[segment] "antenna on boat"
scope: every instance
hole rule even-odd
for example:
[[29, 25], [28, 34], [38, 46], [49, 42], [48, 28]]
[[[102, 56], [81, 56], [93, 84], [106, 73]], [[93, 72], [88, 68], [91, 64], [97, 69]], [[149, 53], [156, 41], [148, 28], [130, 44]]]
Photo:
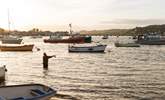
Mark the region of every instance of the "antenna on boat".
[[70, 33], [72, 36], [72, 24], [71, 23], [69, 25], [70, 29]]

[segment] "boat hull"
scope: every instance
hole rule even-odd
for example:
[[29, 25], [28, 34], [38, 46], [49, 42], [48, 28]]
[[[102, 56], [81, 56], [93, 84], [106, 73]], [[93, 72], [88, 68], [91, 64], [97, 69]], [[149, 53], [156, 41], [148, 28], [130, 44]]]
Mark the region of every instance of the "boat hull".
[[23, 39], [1, 39], [3, 45], [4, 44], [21, 44], [21, 43]]
[[[56, 91], [49, 87], [44, 85], [38, 84], [27, 84], [23, 85], [18, 85], [4, 86], [0, 87], [0, 97], [3, 98], [5, 99], [3, 100], [48, 100], [56, 94]], [[18, 92], [15, 92], [16, 91]]]
[[115, 46], [118, 47], [140, 47], [140, 45], [136, 43], [115, 43]]
[[106, 45], [97, 45], [99, 46], [95, 46], [81, 47], [73, 46], [69, 46], [68, 49], [69, 52], [104, 52], [106, 47]]
[[44, 39], [44, 42], [47, 43], [84, 43], [84, 38], [80, 37], [75, 37], [75, 38], [61, 39]]
[[0, 49], [2, 51], [32, 51], [32, 50], [34, 46], [35, 45], [27, 45], [13, 46], [2, 46], [1, 44]]
[[135, 42], [141, 44], [146, 45], [165, 45], [165, 39], [163, 40], [151, 40], [153, 41], [149, 40], [139, 40]]

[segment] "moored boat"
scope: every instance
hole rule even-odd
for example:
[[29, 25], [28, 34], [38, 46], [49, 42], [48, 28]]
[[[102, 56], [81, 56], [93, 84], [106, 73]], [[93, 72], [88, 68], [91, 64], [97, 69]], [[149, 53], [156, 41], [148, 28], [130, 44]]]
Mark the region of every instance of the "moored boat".
[[70, 37], [68, 38], [63, 38], [65, 39], [61, 38], [55, 38], [53, 39], [54, 38], [44, 39], [45, 44], [46, 43], [84, 43], [84, 38], [82, 37]]
[[21, 44], [23, 39], [21, 38], [9, 36], [6, 36], [1, 39], [2, 44]]
[[28, 45], [0, 45], [0, 50], [3, 51], [32, 51], [34, 46], [34, 44], [28, 44], [30, 45], [26, 44]]
[[56, 91], [53, 89], [47, 86], [40, 84], [26, 84], [24, 85], [18, 85], [2, 86], [0, 88], [0, 100], [48, 100], [56, 94]]
[[71, 52], [104, 52], [107, 45], [100, 45], [102, 44], [98, 45], [87, 46], [83, 46], [69, 45], [68, 47], [68, 51]]
[[115, 43], [115, 46], [118, 47], [140, 47], [140, 44], [134, 43], [117, 43], [119, 42]]
[[135, 42], [140, 44], [147, 45], [165, 45], [165, 37], [158, 34], [157, 34], [151, 33], [153, 34], [148, 34], [140, 35], [138, 36], [136, 41]]
[[108, 35], [105, 35], [101, 38], [104, 39], [108, 39]]
[[74, 34], [73, 35], [72, 26], [73, 25], [69, 24], [70, 30], [70, 34], [68, 38], [64, 38], [60, 35], [57, 35], [57, 34], [54, 36], [50, 36], [50, 38], [48, 39], [44, 39], [44, 42], [47, 43], [91, 43], [92, 39], [92, 37], [90, 36], [82, 36], [78, 33]]

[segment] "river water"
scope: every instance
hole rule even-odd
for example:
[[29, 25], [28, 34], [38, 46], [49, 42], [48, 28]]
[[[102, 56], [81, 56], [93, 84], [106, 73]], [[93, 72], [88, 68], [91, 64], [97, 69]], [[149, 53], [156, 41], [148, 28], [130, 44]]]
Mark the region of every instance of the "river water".
[[[58, 91], [57, 93], [66, 95], [71, 97], [67, 99], [80, 100], [165, 100], [165, 46], [145, 46], [143, 45], [139, 48], [124, 48], [126, 47], [118, 48], [114, 46], [114, 41], [119, 41], [123, 42], [132, 41], [129, 37], [120, 37], [118, 38], [114, 37], [110, 37], [106, 40], [102, 40], [101, 37], [94, 36], [93, 39], [94, 42], [99, 42], [108, 45], [106, 49], [105, 53], [68, 53], [68, 44], [47, 44], [43, 43], [43, 39], [32, 39], [29, 37], [24, 37], [24, 43], [34, 43], [36, 48], [40, 48], [40, 52], [35, 49], [35, 47], [33, 52], [0, 52], [0, 65], [6, 65], [8, 70], [5, 83], [7, 85], [19, 84], [34, 83], [39, 83], [44, 84], [50, 86]], [[42, 60], [43, 52], [45, 52], [49, 55], [55, 55], [58, 57], [49, 59], [49, 70], [43, 70], [42, 65]]]

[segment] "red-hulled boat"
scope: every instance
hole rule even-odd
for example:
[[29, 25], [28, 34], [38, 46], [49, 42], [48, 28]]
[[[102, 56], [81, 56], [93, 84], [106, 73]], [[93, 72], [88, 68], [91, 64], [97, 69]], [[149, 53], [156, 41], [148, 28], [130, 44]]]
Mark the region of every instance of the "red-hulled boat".
[[82, 37], [70, 37], [68, 38], [64, 38], [66, 39], [60, 38], [54, 38], [44, 39], [44, 42], [47, 43], [84, 43], [84, 38]]
[[62, 38], [62, 36], [58, 35], [52, 36], [51, 35], [49, 39], [44, 39], [44, 42], [47, 43], [91, 43], [91, 36], [86, 36], [88, 37], [84, 36], [82, 36], [71, 34], [73, 33], [72, 29], [72, 25], [70, 24], [69, 24], [70, 30], [70, 37], [66, 38]]

